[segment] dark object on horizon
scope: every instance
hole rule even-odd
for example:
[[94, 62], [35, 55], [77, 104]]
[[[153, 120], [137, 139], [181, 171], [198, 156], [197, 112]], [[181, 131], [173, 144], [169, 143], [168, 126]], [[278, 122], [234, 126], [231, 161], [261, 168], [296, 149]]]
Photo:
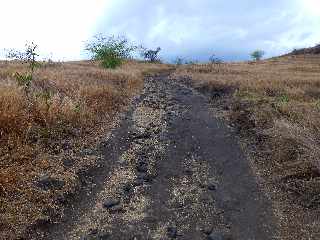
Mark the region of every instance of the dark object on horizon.
[[217, 58], [215, 54], [212, 54], [209, 59], [210, 63], [215, 64], [220, 64], [224, 62], [220, 59], [218, 58]]
[[308, 48], [296, 49], [295, 49], [290, 53], [287, 55], [295, 55], [312, 54], [320, 54], [320, 44], [317, 44], [316, 46]]
[[255, 50], [255, 51], [250, 54], [250, 55], [252, 58], [252, 59], [256, 61], [260, 61], [263, 57], [265, 54], [266, 53], [262, 50]]
[[172, 62], [177, 65], [181, 65], [184, 64], [184, 59], [182, 57], [178, 57]]
[[147, 61], [154, 62], [158, 62], [159, 60], [158, 55], [161, 50], [161, 48], [159, 47], [155, 50], [150, 50], [152, 49], [146, 50], [148, 49], [143, 49], [142, 54], [142, 55]]

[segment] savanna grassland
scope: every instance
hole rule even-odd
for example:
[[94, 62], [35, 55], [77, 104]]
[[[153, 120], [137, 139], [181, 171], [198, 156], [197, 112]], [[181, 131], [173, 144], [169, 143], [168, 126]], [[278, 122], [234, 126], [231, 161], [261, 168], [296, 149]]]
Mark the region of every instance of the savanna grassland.
[[[68, 199], [77, 194], [87, 177], [84, 173], [100, 167], [103, 156], [100, 147], [111, 138], [111, 129], [118, 129], [122, 120], [127, 121], [125, 114], [138, 94], [150, 90], [141, 104], [149, 104], [145, 113], [147, 117], [153, 107], [157, 112], [162, 105], [163, 115], [173, 116], [171, 109], [177, 108], [176, 97], [184, 99], [187, 95], [201, 99], [201, 103], [208, 105], [207, 101], [197, 95], [199, 91], [210, 98], [210, 111], [213, 106], [213, 114], [227, 120], [240, 137], [242, 146], [250, 161], [253, 179], [257, 181], [273, 204], [272, 208], [280, 230], [281, 239], [320, 239], [319, 217], [320, 203], [320, 146], [320, 55], [306, 52], [259, 61], [228, 63], [217, 62], [208, 64], [196, 64], [192, 63], [172, 65], [156, 63], [147, 57], [157, 57], [159, 50], [144, 50], [144, 57], [150, 63], [131, 60], [126, 55], [136, 48], [126, 47], [127, 41], [111, 39], [106, 45], [93, 44], [89, 50], [93, 51], [95, 61], [61, 62], [33, 62], [35, 67], [31, 72], [32, 76], [27, 74], [32, 66], [17, 60], [0, 62], [0, 239], [20, 239], [37, 230], [36, 226], [45, 226], [59, 220]], [[165, 73], [156, 77], [145, 80], [146, 75], [163, 72]], [[132, 176], [142, 166], [132, 165]], [[148, 145], [157, 145], [158, 141], [147, 141]], [[177, 116], [187, 109], [180, 110], [175, 112]], [[149, 131], [162, 130], [145, 127]], [[141, 138], [151, 137], [142, 133]], [[174, 160], [167, 159], [168, 163], [173, 164]], [[215, 195], [216, 185], [211, 189]], [[173, 86], [177, 88], [177, 92], [172, 91]], [[112, 195], [119, 194], [117, 189]], [[189, 87], [198, 90], [192, 92]], [[142, 108], [137, 106], [135, 112]], [[118, 49], [126, 51], [118, 53]], [[145, 188], [143, 181], [141, 189]], [[163, 179], [167, 178], [163, 172]]]
[[58, 63], [50, 62], [40, 63], [36, 70], [31, 84], [27, 91], [16, 82], [15, 72], [25, 72], [28, 66], [18, 61], [0, 61], [0, 227], [0, 239], [10, 239], [19, 237], [29, 226], [46, 221], [60, 212], [61, 208], [59, 204], [67, 194], [73, 194], [79, 182], [78, 173], [95, 165], [100, 156], [97, 150], [97, 145], [101, 137], [106, 138], [108, 131], [117, 125], [117, 120], [121, 112], [127, 109], [133, 97], [141, 91], [145, 74], [168, 69], [167, 65], [140, 63], [128, 60], [120, 67], [114, 70], [103, 69], [97, 62], [89, 61]]
[[253, 171], [257, 173], [259, 180], [274, 203], [274, 208], [280, 222], [283, 239], [299, 239], [303, 236], [309, 239], [317, 239], [320, 235], [318, 214], [320, 207], [320, 164], [319, 160], [320, 152], [319, 144], [320, 134], [320, 55], [305, 54], [303, 55], [290, 55], [263, 61], [234, 63], [181, 65], [175, 72], [174, 77], [186, 82], [212, 98], [212, 102], [222, 116], [228, 119], [242, 137], [242, 141], [249, 154]]

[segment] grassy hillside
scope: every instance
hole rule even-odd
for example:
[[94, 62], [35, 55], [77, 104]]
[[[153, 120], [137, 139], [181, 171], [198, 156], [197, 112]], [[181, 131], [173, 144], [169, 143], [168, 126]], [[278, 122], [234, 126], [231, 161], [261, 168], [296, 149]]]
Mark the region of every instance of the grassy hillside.
[[106, 137], [106, 132], [116, 124], [116, 118], [129, 104], [133, 96], [139, 93], [143, 86], [144, 74], [167, 69], [167, 65], [139, 63], [130, 60], [116, 70], [108, 70], [101, 68], [98, 63], [89, 62], [44, 63], [36, 70], [32, 84], [28, 92], [18, 85], [14, 76], [14, 72], [24, 72], [27, 66], [18, 62], [0, 62], [0, 213], [0, 235], [6, 239], [10, 239], [24, 231], [26, 226], [35, 223], [48, 220], [50, 215], [59, 214], [59, 200], [67, 193], [72, 193], [77, 186], [78, 173], [96, 163], [100, 156], [95, 150], [101, 136]]
[[[27, 91], [17, 83], [14, 72], [24, 72], [27, 66], [18, 62], [0, 62], [0, 232], [0, 236], [6, 239], [14, 238], [24, 232], [29, 225], [48, 222], [52, 216], [60, 214], [65, 196], [76, 192], [79, 182], [79, 174], [98, 164], [101, 157], [98, 148], [99, 143], [107, 140], [110, 129], [117, 126], [120, 114], [128, 108], [133, 97], [141, 92], [145, 74], [169, 69], [173, 66], [162, 64], [151, 64], [128, 61], [119, 68], [112, 70], [103, 69], [97, 62], [84, 61], [63, 63], [42, 63], [36, 70], [31, 86]], [[273, 201], [276, 214], [280, 222], [283, 235], [298, 238], [303, 232], [313, 239], [320, 234], [317, 213], [320, 208], [320, 164], [319, 160], [320, 150], [320, 55], [289, 55], [283, 57], [254, 62], [203, 64], [191, 64], [178, 66], [172, 77], [190, 85], [210, 97], [215, 110], [230, 122], [239, 133], [250, 157], [252, 167], [269, 196]]]
[[320, 164], [319, 160], [320, 152], [319, 142], [320, 132], [320, 55], [302, 55], [300, 56], [289, 56], [256, 62], [216, 64], [192, 65], [180, 66], [174, 75], [185, 82], [189, 82], [200, 91], [210, 96], [213, 103], [224, 117], [228, 119], [238, 130], [251, 155], [253, 169], [257, 171], [270, 195], [276, 201], [275, 208], [280, 219], [282, 219], [283, 231], [289, 231], [291, 236], [299, 237], [300, 232], [305, 230], [314, 240], [314, 232], [319, 234], [318, 223], [316, 216], [317, 211], [320, 207]]

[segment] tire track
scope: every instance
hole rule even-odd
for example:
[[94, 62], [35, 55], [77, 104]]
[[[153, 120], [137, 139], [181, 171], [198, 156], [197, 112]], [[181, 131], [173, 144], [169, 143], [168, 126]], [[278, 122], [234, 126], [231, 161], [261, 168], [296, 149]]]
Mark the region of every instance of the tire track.
[[135, 105], [125, 121], [125, 128], [115, 133], [115, 141], [110, 141], [105, 149], [105, 165], [111, 164], [97, 181], [92, 181], [92, 185], [97, 185], [94, 195], [83, 196], [85, 204], [78, 204], [70, 212], [69, 221], [52, 231], [45, 239], [92, 240], [96, 239], [131, 240], [199, 239], [276, 239], [276, 227], [270, 203], [260, 190], [235, 138], [227, 127], [209, 112], [210, 105], [204, 96], [184, 86], [169, 78], [169, 73], [146, 78], [144, 91], [140, 99]]

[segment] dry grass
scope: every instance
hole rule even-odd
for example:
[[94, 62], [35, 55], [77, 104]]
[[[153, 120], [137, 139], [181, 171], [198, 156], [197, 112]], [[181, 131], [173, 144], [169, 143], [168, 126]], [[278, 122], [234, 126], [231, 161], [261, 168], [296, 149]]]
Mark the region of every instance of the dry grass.
[[[213, 96], [221, 96], [231, 94], [239, 101], [237, 105], [246, 104], [252, 113], [252, 125], [267, 129], [276, 128], [274, 132], [286, 132], [287, 137], [291, 137], [295, 135], [296, 140], [314, 150], [316, 146], [310, 145], [317, 142], [313, 139], [319, 139], [320, 135], [320, 57], [308, 56], [306, 57], [288, 57], [259, 62], [232, 63], [216, 65], [212, 64], [208, 65], [195, 65], [182, 67], [176, 71], [175, 76], [187, 76], [192, 78], [196, 87], [201, 90], [205, 91]], [[319, 165], [315, 158], [314, 164]], [[236, 110], [236, 106], [231, 106]]]
[[[144, 74], [167, 69], [167, 65], [138, 63], [133, 61], [127, 62], [120, 68], [116, 70], [104, 70], [95, 62], [82, 62], [56, 63], [44, 64], [36, 71], [34, 81], [31, 88], [31, 94], [27, 95], [23, 89], [19, 87], [13, 77], [13, 73], [25, 71], [26, 66], [17, 62], [0, 62], [0, 239], [11, 239], [21, 235], [28, 225], [45, 220], [50, 217], [52, 211], [58, 212], [57, 197], [75, 188], [77, 181], [77, 171], [95, 162], [94, 157], [81, 155], [81, 149], [97, 144], [97, 136], [104, 133], [114, 121], [116, 115], [127, 107], [132, 97], [142, 89]], [[43, 191], [34, 185], [42, 174], [64, 181], [64, 188], [56, 190]], [[65, 168], [62, 161], [66, 159], [72, 159], [75, 165], [71, 168]]]
[[[285, 231], [291, 232], [289, 239], [312, 239], [320, 233], [319, 223], [315, 216], [320, 207], [320, 159], [320, 149], [319, 145], [320, 137], [320, 55], [303, 55], [301, 56], [289, 56], [258, 62], [251, 62], [199, 65], [191, 65], [181, 66], [175, 73], [175, 77], [184, 79], [191, 78], [194, 86], [201, 91], [209, 95], [214, 99], [214, 103], [222, 109], [224, 114], [236, 126], [244, 138], [248, 140], [248, 147], [254, 149], [253, 160], [254, 169], [258, 169], [279, 209]], [[299, 218], [299, 222], [293, 220]], [[289, 235], [284, 234], [284, 238]]]

